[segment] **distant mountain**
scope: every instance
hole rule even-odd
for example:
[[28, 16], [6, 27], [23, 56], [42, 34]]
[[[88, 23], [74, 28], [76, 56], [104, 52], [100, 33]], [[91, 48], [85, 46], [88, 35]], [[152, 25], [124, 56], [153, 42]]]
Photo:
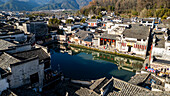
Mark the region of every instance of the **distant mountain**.
[[9, 1], [1, 5], [0, 6], [0, 10], [4, 10], [17, 11], [24, 11], [22, 10], [26, 11], [29, 11], [38, 6], [40, 5], [35, 2], [33, 1], [35, 0], [30, 1], [32, 0], [24, 0], [26, 1], [22, 0], [9, 0]]
[[79, 5], [79, 8], [83, 8], [81, 7], [88, 5], [90, 1], [93, 1], [91, 0], [76, 0]]
[[48, 10], [61, 9], [79, 9], [79, 5], [77, 4], [76, 0], [52, 0], [50, 1], [48, 2], [50, 3], [37, 7], [38, 8], [34, 8], [34, 10]]
[[78, 9], [84, 6], [88, 5], [91, 0], [50, 0], [48, 4], [43, 5], [33, 9], [36, 10], [47, 10], [62, 9]]
[[34, 1], [38, 4], [42, 5], [47, 4], [48, 4], [50, 0], [32, 0]]
[[24, 11], [39, 10], [47, 10], [62, 9], [78, 9], [84, 6], [88, 5], [91, 0], [0, 0], [0, 10], [4, 10], [19, 11], [26, 10]]

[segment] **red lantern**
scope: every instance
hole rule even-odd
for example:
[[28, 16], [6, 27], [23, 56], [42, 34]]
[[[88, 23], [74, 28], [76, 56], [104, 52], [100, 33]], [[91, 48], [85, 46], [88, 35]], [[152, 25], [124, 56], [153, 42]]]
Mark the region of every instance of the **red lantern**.
[[109, 39], [108, 41], [110, 42], [112, 40]]
[[144, 49], [144, 45], [142, 45], [142, 49]]
[[103, 38], [100, 39], [103, 40]]
[[115, 42], [115, 40], [111, 40], [114, 42]]
[[92, 26], [94, 26], [94, 23], [92, 23]]
[[107, 39], [104, 40], [107, 41]]

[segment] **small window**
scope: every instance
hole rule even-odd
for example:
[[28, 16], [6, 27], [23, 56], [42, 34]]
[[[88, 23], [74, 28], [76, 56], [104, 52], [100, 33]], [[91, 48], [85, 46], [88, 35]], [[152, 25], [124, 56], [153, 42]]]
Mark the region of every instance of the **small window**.
[[141, 41], [141, 39], [137, 39], [137, 41]]
[[38, 71], [37, 73], [30, 75], [30, 80], [32, 85], [33, 84], [39, 82], [39, 80]]
[[146, 23], [146, 21], [141, 22], [144, 23]]

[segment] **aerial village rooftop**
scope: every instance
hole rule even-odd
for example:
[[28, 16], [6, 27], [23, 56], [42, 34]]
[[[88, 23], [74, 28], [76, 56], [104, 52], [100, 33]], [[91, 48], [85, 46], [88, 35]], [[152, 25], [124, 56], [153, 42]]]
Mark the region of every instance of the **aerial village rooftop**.
[[[161, 20], [160, 18], [122, 18], [112, 13], [103, 14], [102, 19], [91, 19], [92, 15], [87, 16], [79, 15], [81, 16], [76, 16], [68, 14], [55, 14], [45, 17], [37, 16], [31, 19], [22, 14], [17, 14], [17, 12], [8, 12], [2, 11], [0, 15], [0, 85], [0, 96], [13, 96], [22, 95], [31, 96], [42, 95], [49, 92], [51, 94], [57, 92], [63, 95], [80, 96], [142, 96], [140, 95], [149, 96], [170, 96], [170, 30], [170, 19]], [[122, 56], [129, 58], [141, 60], [143, 62], [140, 71], [136, 71], [134, 76], [127, 82], [114, 77], [110, 78], [103, 77], [96, 80], [83, 81], [81, 80], [75, 80], [66, 77], [58, 70], [52, 70], [51, 65], [51, 53], [50, 53], [47, 45], [54, 44], [63, 43], [76, 48], [84, 48], [90, 50], [94, 50], [98, 52], [102, 52]], [[50, 19], [56, 19], [61, 21], [57, 28], [49, 28]], [[53, 84], [53, 92], [46, 91]], [[64, 48], [60, 44], [59, 48]], [[86, 21], [81, 22], [83, 18]]]

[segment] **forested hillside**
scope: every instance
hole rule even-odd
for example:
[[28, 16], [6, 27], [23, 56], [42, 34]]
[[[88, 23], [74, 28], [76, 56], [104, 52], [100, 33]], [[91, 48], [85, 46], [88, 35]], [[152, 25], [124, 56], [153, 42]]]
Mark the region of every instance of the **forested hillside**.
[[92, 0], [88, 6], [83, 7], [80, 11], [82, 13], [86, 15], [89, 13], [100, 14], [98, 13], [102, 10], [113, 11], [118, 15], [120, 15], [125, 14], [129, 16], [133, 16], [150, 17], [154, 17], [152, 16], [161, 17], [166, 17], [170, 15], [170, 0]]

